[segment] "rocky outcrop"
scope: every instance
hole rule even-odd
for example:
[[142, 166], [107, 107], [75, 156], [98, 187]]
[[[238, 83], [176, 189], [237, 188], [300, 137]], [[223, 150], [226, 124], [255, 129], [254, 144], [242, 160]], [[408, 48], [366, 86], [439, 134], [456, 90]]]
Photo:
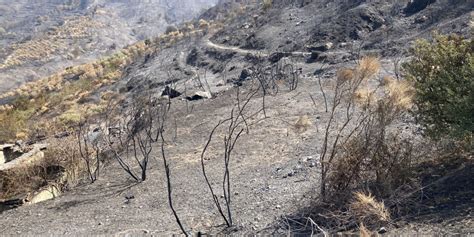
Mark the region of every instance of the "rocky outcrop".
[[23, 165], [28, 164], [43, 158], [44, 154], [43, 150], [46, 149], [47, 145], [45, 144], [35, 144], [32, 149], [16, 158], [12, 160], [11, 160], [3, 155], [4, 154], [2, 146], [2, 156], [4, 156], [4, 160], [6, 161], [6, 163], [0, 164], [0, 171], [4, 171], [7, 170]]
[[436, 2], [436, 0], [410, 0], [405, 9], [404, 10], [405, 14], [410, 15], [414, 14], [426, 8], [427, 6]]

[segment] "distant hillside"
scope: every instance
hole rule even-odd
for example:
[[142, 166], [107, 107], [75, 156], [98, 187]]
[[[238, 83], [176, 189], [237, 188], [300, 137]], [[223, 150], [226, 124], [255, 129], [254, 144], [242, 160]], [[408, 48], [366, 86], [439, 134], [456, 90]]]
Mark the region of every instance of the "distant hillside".
[[164, 31], [167, 26], [190, 20], [214, 4], [218, 0], [145, 0], [141, 1], [123, 0], [42, 0], [38, 1], [22, 0], [1, 0], [0, 8], [0, 92], [16, 87], [27, 81], [31, 81], [50, 74], [67, 66], [87, 62], [100, 56], [106, 55], [134, 42], [158, 35]]

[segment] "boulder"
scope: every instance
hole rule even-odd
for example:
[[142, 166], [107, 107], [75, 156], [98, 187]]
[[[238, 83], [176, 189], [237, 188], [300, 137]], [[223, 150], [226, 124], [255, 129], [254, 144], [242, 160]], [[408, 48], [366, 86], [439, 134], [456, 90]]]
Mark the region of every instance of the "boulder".
[[61, 192], [59, 188], [53, 185], [46, 187], [35, 193], [30, 197], [28, 199], [28, 204], [34, 204], [42, 202], [53, 199], [61, 195]]
[[327, 42], [327, 43], [316, 45], [311, 45], [307, 46], [307, 49], [312, 52], [324, 52], [329, 50], [333, 47], [333, 43], [331, 42]]
[[317, 61], [319, 57], [320, 53], [320, 52], [313, 51], [315, 52], [311, 52], [310, 56], [307, 58], [306, 63], [313, 63]]
[[424, 15], [420, 16], [419, 16], [415, 18], [415, 23], [420, 24], [426, 22], [428, 19], [428, 17]]
[[253, 71], [249, 69], [245, 68], [246, 69], [243, 69], [239, 77], [239, 81], [244, 81], [248, 79], [252, 75]]
[[162, 96], [169, 96], [170, 99], [174, 98], [179, 97], [182, 93], [179, 92], [174, 89], [169, 87], [170, 86], [165, 86], [165, 87], [161, 95]]
[[198, 91], [193, 94], [193, 95], [186, 97], [186, 99], [192, 101], [204, 99], [210, 99], [212, 98], [212, 94], [210, 92], [204, 91]]

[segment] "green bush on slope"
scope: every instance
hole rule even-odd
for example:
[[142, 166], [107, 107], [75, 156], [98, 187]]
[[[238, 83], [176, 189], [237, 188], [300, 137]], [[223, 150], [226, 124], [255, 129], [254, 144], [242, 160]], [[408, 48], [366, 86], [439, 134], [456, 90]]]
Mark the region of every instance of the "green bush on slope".
[[471, 138], [474, 131], [474, 56], [473, 52], [474, 46], [474, 41], [457, 35], [452, 35], [448, 36], [435, 34], [432, 42], [425, 40], [418, 40], [412, 50], [413, 58], [408, 62], [403, 65], [408, 79], [413, 83], [415, 90], [415, 99], [416, 109], [415, 114], [430, 136], [437, 138], [447, 135], [454, 138]]

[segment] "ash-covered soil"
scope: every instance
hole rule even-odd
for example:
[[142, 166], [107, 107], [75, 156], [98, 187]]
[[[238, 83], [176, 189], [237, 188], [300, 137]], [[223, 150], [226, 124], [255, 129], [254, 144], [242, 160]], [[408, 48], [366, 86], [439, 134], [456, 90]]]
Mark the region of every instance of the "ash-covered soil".
[[[201, 172], [200, 156], [210, 132], [219, 120], [227, 118], [234, 104], [237, 89], [247, 91], [252, 82], [242, 80], [242, 71], [264, 61], [265, 66], [272, 64], [268, 57], [293, 64], [295, 70], [301, 70], [299, 87], [291, 92], [283, 86], [277, 95], [265, 97], [267, 119], [261, 114], [255, 119], [256, 123], [237, 143], [231, 162], [232, 196], [232, 207], [237, 234], [286, 234], [280, 225], [283, 216], [294, 214], [311, 205], [317, 197], [319, 164], [317, 158], [322, 138], [322, 131], [328, 119], [317, 78], [322, 77], [324, 87], [329, 88], [337, 68], [353, 66], [358, 55], [376, 54], [381, 56], [383, 75], [395, 75], [394, 62], [403, 56], [411, 41], [419, 37], [428, 37], [433, 29], [469, 35], [469, 22], [472, 16], [472, 2], [461, 1], [437, 1], [420, 10], [406, 11], [405, 4], [390, 3], [367, 3], [360, 1], [345, 5], [339, 1], [296, 1], [292, 4], [275, 1], [275, 6], [264, 12], [259, 6], [250, 7], [241, 17], [229, 21], [223, 28], [204, 37], [181, 42], [172, 47], [163, 49], [131, 64], [122, 80], [108, 88], [130, 97], [149, 89], [160, 94], [167, 82], [173, 81], [178, 91], [190, 93], [200, 90], [194, 83], [196, 77], [206, 78], [215, 96], [211, 99], [185, 102], [183, 95], [172, 100], [172, 110], [167, 131], [166, 153], [171, 163], [174, 204], [187, 230], [214, 234], [227, 233], [215, 207]], [[115, 162], [110, 162], [97, 182], [93, 184], [81, 184], [56, 199], [35, 205], [22, 207], [1, 213], [0, 232], [5, 235], [148, 235], [167, 235], [180, 233], [168, 205], [163, 165], [158, 147], [156, 147], [147, 181], [139, 184], [133, 183]], [[222, 131], [218, 131], [208, 151], [205, 162], [208, 172], [220, 198], [223, 175]], [[406, 227], [399, 233], [409, 233], [417, 228], [431, 230], [423, 233], [434, 233], [437, 228], [457, 220], [453, 228], [464, 227], [463, 234], [472, 230], [472, 214], [469, 210], [458, 219], [442, 218], [435, 224], [422, 220]], [[331, 42], [334, 46], [314, 58], [311, 49]], [[304, 130], [295, 125], [302, 116], [308, 116], [310, 123]], [[250, 104], [254, 111], [261, 107], [262, 94]], [[473, 198], [459, 201], [471, 204]], [[310, 98], [309, 93], [316, 99], [316, 107]], [[401, 124], [397, 129], [406, 129], [406, 124]], [[470, 181], [463, 180], [467, 187]]]
[[[312, 200], [313, 191], [317, 188], [318, 163], [314, 155], [316, 147], [313, 134], [323, 126], [317, 120], [304, 132], [297, 130], [294, 125], [301, 115], [313, 114], [306, 92], [294, 91], [267, 98], [267, 118], [259, 122], [251, 128], [249, 134], [244, 134], [237, 144], [231, 162], [232, 196], [232, 209], [239, 233], [253, 233], [272, 225], [280, 216], [295, 211], [299, 206]], [[20, 207], [3, 213], [0, 228], [5, 235], [62, 235], [73, 234], [77, 235], [116, 234], [147, 234], [164, 235], [180, 233], [168, 207], [164, 172], [159, 150], [156, 148], [147, 182], [136, 184], [127, 179], [127, 175], [114, 163], [106, 168], [99, 181], [94, 184], [84, 184], [54, 200], [36, 205]], [[200, 155], [210, 132], [219, 119], [226, 118], [235, 99], [235, 88], [221, 93], [214, 99], [192, 103], [194, 108], [192, 113], [187, 114], [184, 101], [173, 100], [173, 118], [178, 118], [176, 140], [173, 130], [168, 135], [170, 140], [166, 147], [166, 153], [171, 162], [174, 203], [181, 218], [188, 230], [198, 232], [217, 233], [225, 228], [215, 208], [201, 172]], [[222, 139], [218, 132], [206, 155], [206, 168], [219, 197], [223, 173]], [[306, 79], [301, 82], [301, 88], [311, 88], [316, 85], [314, 80]], [[251, 107], [256, 108], [262, 103], [257, 99]]]

